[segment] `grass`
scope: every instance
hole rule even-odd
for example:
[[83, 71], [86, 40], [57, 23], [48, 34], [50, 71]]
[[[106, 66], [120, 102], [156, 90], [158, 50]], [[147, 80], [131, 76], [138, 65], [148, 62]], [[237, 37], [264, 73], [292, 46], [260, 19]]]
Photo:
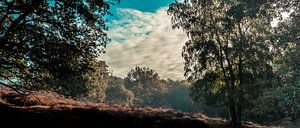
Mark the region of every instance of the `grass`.
[[[219, 118], [211, 118], [199, 113], [184, 113], [172, 110], [173, 109], [153, 108], [134, 108], [117, 105], [108, 105], [104, 103], [100, 103], [86, 102], [64, 98], [52, 93], [33, 92], [34, 95], [24, 96], [16, 93], [6, 88], [0, 88], [0, 111], [1, 117], [0, 121], [2, 126], [22, 127], [64, 128], [75, 128], [79, 127], [86, 128], [95, 128], [93, 127], [106, 128], [118, 127], [127, 128], [197, 128], [220, 127], [233, 127], [228, 123], [230, 121]], [[248, 128], [263, 128], [267, 126], [262, 126], [249, 122], [244, 122], [243, 127]], [[13, 121], [17, 123], [9, 123]]]

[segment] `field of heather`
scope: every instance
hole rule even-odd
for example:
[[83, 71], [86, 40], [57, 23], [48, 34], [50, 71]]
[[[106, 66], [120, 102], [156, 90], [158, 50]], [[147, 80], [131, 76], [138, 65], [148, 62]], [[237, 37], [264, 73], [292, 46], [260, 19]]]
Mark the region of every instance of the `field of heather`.
[[[1, 122], [2, 126], [22, 127], [56, 128], [77, 127], [92, 128], [96, 127], [103, 128], [119, 127], [130, 128], [197, 128], [220, 127], [230, 127], [229, 121], [218, 118], [210, 118], [204, 115], [197, 113], [184, 113], [175, 111], [170, 109], [156, 108], [132, 108], [115, 105], [113, 106], [101, 103], [97, 103], [78, 101], [64, 98], [51, 94], [33, 93], [33, 95], [23, 96], [7, 89], [2, 88], [0, 92], [1, 99], [0, 100], [0, 104]], [[254, 127], [259, 128], [264, 127], [253, 123], [244, 122], [244, 127]]]

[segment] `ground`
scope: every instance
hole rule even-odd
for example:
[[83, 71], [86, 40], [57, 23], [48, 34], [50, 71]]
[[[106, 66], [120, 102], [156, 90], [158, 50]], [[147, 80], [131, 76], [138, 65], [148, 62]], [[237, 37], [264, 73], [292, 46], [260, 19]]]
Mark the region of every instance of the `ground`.
[[[156, 108], [134, 108], [115, 105], [109, 105], [101, 103], [96, 103], [73, 100], [47, 94], [43, 93], [33, 93], [33, 95], [23, 96], [15, 92], [2, 88], [0, 91], [0, 121], [1, 121], [0, 125], [14, 127], [28, 127], [32, 128], [34, 127], [43, 128], [92, 128], [96, 127], [103, 128], [111, 128], [115, 127], [132, 128], [198, 128], [221, 127], [231, 127], [228, 120], [224, 120], [219, 118], [211, 118], [199, 113], [186, 113], [175, 111], [170, 109]], [[242, 126], [246, 128], [251, 127], [262, 128], [267, 126], [262, 126], [248, 122], [244, 122]]]

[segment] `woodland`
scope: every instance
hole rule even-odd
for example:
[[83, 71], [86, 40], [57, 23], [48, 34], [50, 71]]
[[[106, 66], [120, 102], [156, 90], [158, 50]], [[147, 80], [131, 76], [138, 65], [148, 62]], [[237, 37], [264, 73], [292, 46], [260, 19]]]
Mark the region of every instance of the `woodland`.
[[[106, 33], [108, 28], [105, 16], [112, 15], [109, 8], [123, 1], [115, 0], [9, 0], [0, 0], [0, 102], [0, 111], [11, 118], [28, 114], [33, 111], [20, 110], [16, 107], [9, 108], [11, 102], [14, 106], [28, 106], [25, 101], [19, 101], [18, 97], [34, 96], [38, 102], [34, 105], [54, 106], [47, 104], [40, 96], [59, 97], [66, 100], [70, 99], [83, 103], [105, 104], [109, 106], [116, 105], [127, 108], [142, 108], [131, 110], [135, 112], [160, 109], [164, 114], [169, 113], [163, 109], [192, 114], [200, 113], [213, 118], [220, 118], [226, 120], [230, 127], [246, 127], [245, 121], [249, 121], [268, 126], [276, 126], [283, 122], [289, 122], [295, 127], [300, 118], [300, 0], [185, 0], [181, 2], [175, 1], [169, 5], [167, 12], [171, 19], [173, 29], [183, 30], [188, 37], [182, 50], [182, 57], [184, 61], [184, 74], [185, 80], [167, 79], [163, 78], [154, 70], [149, 67], [136, 66], [129, 71], [125, 77], [114, 76], [109, 70], [109, 65], [104, 61], [97, 58], [106, 52], [106, 47], [111, 40]], [[163, 120], [169, 123], [157, 123], [154, 117], [143, 116], [143, 122], [138, 115], [123, 114], [118, 111], [119, 117], [114, 115], [103, 121], [107, 123], [122, 122], [121, 118], [128, 119], [130, 123], [123, 120], [124, 125], [128, 127], [174, 127], [177, 122], [172, 119], [177, 115], [159, 116], [159, 120]], [[207, 127], [202, 122], [194, 123], [191, 117], [187, 122], [183, 121], [176, 127]], [[62, 115], [65, 111], [55, 111], [49, 108], [51, 117], [36, 115], [46, 119], [56, 117], [62, 120], [69, 118]], [[72, 113], [79, 118], [81, 113], [91, 114], [95, 111], [93, 107], [90, 109], [66, 111]], [[99, 113], [90, 119], [86, 115], [86, 123], [96, 121], [95, 118], [105, 117], [105, 111], [99, 109]], [[59, 123], [67, 125], [77, 121], [72, 118], [68, 121]], [[24, 116], [23, 122], [35, 120], [36, 118]], [[204, 122], [211, 128], [213, 123]], [[40, 107], [37, 113], [43, 113]], [[23, 103], [18, 105], [16, 101]], [[100, 125], [105, 127], [109, 125]]]

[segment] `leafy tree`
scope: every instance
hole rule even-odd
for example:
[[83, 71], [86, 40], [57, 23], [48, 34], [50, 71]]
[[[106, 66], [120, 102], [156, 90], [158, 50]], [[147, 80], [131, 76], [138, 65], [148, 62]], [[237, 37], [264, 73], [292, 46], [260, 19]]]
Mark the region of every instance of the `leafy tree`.
[[[93, 69], [92, 64], [100, 54], [104, 52], [103, 49], [109, 39], [104, 31], [107, 28], [103, 17], [108, 14], [109, 4], [116, 1], [90, 0], [77, 0], [73, 1], [65, 0], [58, 0], [54, 1], [44, 0], [4, 0], [0, 2], [0, 67], [1, 85], [7, 86], [19, 90], [23, 89], [27, 90], [46, 87], [49, 83], [44, 83], [45, 79], [57, 80], [57, 83], [64, 83], [49, 86], [51, 89], [56, 90], [75, 88], [85, 88], [83, 84], [78, 84], [68, 83], [72, 79], [80, 80], [84, 83], [89, 82], [83, 76]], [[6, 84], [8, 81], [15, 84], [11, 85]], [[64, 82], [66, 79], [68, 82]]]
[[299, 103], [300, 95], [299, 97], [300, 90], [292, 87], [280, 86], [280, 83], [277, 83], [277, 85], [269, 89], [264, 90], [263, 92], [258, 99], [255, 100], [256, 106], [246, 112], [246, 118], [250, 119], [257, 122], [265, 122], [263, 123], [277, 122], [280, 120], [284, 120], [295, 121], [296, 117], [299, 112]]
[[237, 125], [241, 125], [242, 110], [247, 108], [258, 95], [263, 87], [265, 87], [271, 82], [273, 74], [271, 65], [272, 55], [270, 47], [271, 45], [271, 22], [274, 11], [269, 1], [229, 0], [215, 0], [211, 1], [199, 0], [184, 0], [183, 4], [176, 2], [170, 5], [168, 12], [172, 17], [173, 28], [182, 28], [190, 38], [186, 43], [183, 49], [182, 55], [185, 60], [185, 74], [192, 83], [192, 96], [195, 101], [200, 101], [204, 98], [207, 104], [222, 106], [228, 106], [230, 113], [232, 124]]
[[136, 68], [129, 71], [126, 78], [125, 79], [125, 84], [126, 88], [133, 91], [135, 96], [134, 103], [134, 105], [139, 106], [148, 106], [157, 107], [164, 103], [163, 102], [162, 95], [164, 94], [166, 87], [166, 85], [161, 82], [159, 77], [157, 73], [153, 70], [147, 67], [136, 67]]
[[280, 104], [283, 104], [281, 109], [285, 113], [285, 117], [295, 120], [296, 116], [300, 114], [300, 101], [297, 99], [300, 99], [300, 66], [299, 68], [300, 62], [300, 43], [299, 45], [300, 37], [300, 7], [300, 1], [294, 0], [289, 1], [283, 0], [279, 0], [277, 4], [278, 10], [285, 11], [290, 13], [288, 18], [280, 21], [278, 26], [275, 29], [275, 37], [277, 49], [279, 54], [276, 64], [277, 74], [280, 80], [279, 83], [281, 87], [279, 88], [281, 91], [279, 97], [281, 97]]
[[[278, 18], [279, 22], [278, 26], [274, 27], [274, 32], [273, 41], [275, 45], [272, 46], [273, 50], [277, 52], [272, 65], [276, 74], [277, 78], [272, 85], [274, 85], [270, 88], [264, 89], [258, 98], [254, 100], [255, 106], [245, 112], [245, 118], [256, 121], [267, 123], [274, 122], [278, 122], [278, 120], [284, 120], [295, 121], [300, 112], [300, 103], [298, 99], [300, 99], [299, 95], [300, 93], [299, 82], [299, 55], [300, 51], [298, 45], [300, 40], [296, 37], [299, 37], [299, 6], [300, 2], [295, 0], [278, 0], [276, 6], [278, 14]], [[284, 15], [289, 14], [289, 16], [284, 19], [281, 17]], [[285, 12], [291, 12], [289, 13], [283, 13]]]
[[108, 86], [109, 82], [109, 74], [108, 67], [105, 62], [106, 61], [98, 61], [93, 64], [94, 66], [93, 70], [90, 71], [85, 74], [84, 78], [87, 78], [89, 83], [86, 85], [88, 88], [88, 97], [99, 102], [103, 102], [105, 100], [106, 96], [105, 92]]
[[132, 106], [133, 104], [134, 97], [134, 93], [130, 90], [126, 89], [124, 84], [124, 79], [113, 76], [109, 78], [109, 85], [107, 90], [106, 91], [106, 102], [108, 102], [110, 104], [118, 104], [128, 106]]

